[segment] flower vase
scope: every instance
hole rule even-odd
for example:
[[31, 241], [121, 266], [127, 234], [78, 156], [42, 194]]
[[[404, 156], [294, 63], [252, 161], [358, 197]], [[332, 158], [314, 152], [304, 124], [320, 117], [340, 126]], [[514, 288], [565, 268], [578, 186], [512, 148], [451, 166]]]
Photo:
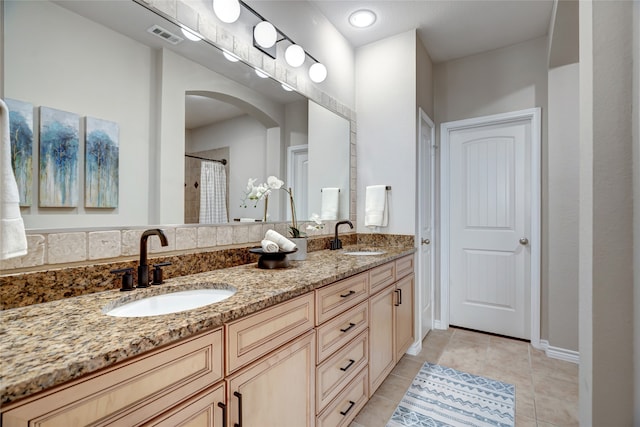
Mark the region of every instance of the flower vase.
[[297, 261], [301, 261], [307, 259], [307, 243], [308, 241], [306, 237], [300, 237], [296, 238], [289, 238], [292, 242], [296, 244], [297, 251], [291, 254], [287, 255], [289, 260]]

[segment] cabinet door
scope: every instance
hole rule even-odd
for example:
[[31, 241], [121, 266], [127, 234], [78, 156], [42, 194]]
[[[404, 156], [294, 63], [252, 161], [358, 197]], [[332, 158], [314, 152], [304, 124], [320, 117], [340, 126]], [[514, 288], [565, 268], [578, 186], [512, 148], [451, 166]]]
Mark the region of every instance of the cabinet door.
[[243, 427], [314, 427], [315, 417], [315, 331], [310, 332], [239, 371], [228, 379], [228, 403], [230, 426], [237, 424]]
[[172, 408], [178, 403], [222, 380], [223, 370], [223, 349], [222, 330], [218, 329], [136, 357], [47, 391], [2, 414], [2, 426], [8, 427], [29, 425], [43, 427], [103, 425], [128, 427], [146, 422]]
[[413, 322], [414, 306], [413, 301], [414, 275], [412, 274], [396, 282], [395, 299], [395, 345], [396, 363], [401, 359], [414, 340], [414, 327]]
[[394, 345], [394, 333], [395, 327], [394, 304], [395, 286], [390, 286], [370, 298], [369, 305], [369, 316], [370, 320], [369, 329], [369, 380], [370, 382], [369, 393], [370, 398], [388, 374], [393, 369], [395, 360]]
[[226, 420], [225, 413], [226, 409], [225, 404], [225, 384], [222, 382], [216, 386], [199, 394], [166, 413], [146, 424], [145, 427], [227, 427], [223, 424]]

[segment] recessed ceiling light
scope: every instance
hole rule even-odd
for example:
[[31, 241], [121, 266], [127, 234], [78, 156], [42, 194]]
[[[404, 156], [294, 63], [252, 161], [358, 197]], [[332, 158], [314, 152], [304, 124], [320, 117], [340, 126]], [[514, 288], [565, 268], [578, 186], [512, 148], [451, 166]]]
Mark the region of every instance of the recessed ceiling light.
[[368, 9], [362, 9], [356, 11], [351, 14], [349, 18], [349, 22], [355, 27], [360, 28], [365, 28], [370, 26], [374, 24], [377, 18], [376, 14], [372, 11]]

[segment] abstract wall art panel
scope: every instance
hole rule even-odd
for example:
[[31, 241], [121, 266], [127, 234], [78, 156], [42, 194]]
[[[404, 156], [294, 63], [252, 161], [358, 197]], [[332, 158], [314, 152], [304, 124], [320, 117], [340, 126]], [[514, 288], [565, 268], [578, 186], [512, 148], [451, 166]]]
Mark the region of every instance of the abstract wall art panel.
[[86, 117], [85, 146], [85, 208], [116, 208], [118, 204], [119, 184], [119, 128], [117, 123], [90, 117]]
[[33, 162], [33, 104], [13, 99], [4, 99], [9, 109], [11, 154], [11, 162], [18, 187], [20, 202], [20, 206], [27, 207], [31, 206], [32, 202]]
[[39, 192], [39, 207], [77, 207], [79, 193], [78, 172], [79, 142], [79, 131], [80, 119], [79, 115], [46, 107], [40, 107], [40, 126], [39, 177], [40, 181]]

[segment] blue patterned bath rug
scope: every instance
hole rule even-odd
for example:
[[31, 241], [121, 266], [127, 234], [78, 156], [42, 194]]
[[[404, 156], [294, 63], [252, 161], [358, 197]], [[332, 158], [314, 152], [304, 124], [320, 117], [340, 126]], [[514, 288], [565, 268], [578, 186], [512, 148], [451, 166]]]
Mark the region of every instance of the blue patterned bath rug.
[[387, 427], [469, 427], [474, 426], [479, 427], [492, 426], [511, 427], [515, 425], [515, 389], [514, 385], [426, 362], [418, 373], [387, 424]]

